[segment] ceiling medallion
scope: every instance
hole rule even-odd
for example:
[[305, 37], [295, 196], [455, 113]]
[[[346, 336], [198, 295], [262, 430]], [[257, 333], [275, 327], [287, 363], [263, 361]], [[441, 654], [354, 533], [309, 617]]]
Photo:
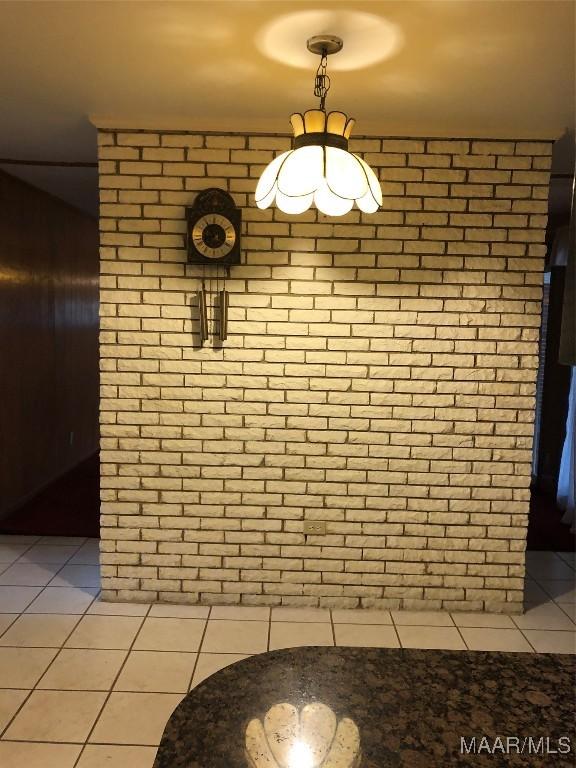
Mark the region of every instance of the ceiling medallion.
[[336, 111], [327, 113], [325, 107], [326, 96], [330, 86], [330, 79], [327, 73], [327, 56], [341, 50], [344, 41], [330, 34], [310, 38], [307, 44], [310, 51], [322, 57], [315, 78], [314, 95], [320, 98], [319, 108], [293, 114], [290, 118], [294, 132], [293, 148], [275, 158], [265, 169], [258, 183], [255, 196], [257, 206], [262, 209], [267, 208], [275, 201], [278, 208], [288, 214], [304, 213], [313, 203], [318, 210], [327, 215], [338, 216], [348, 213], [355, 203], [362, 212], [374, 213], [382, 203], [382, 194], [378, 180], [372, 169], [358, 156], [348, 151], [348, 141], [355, 121], [342, 112]]

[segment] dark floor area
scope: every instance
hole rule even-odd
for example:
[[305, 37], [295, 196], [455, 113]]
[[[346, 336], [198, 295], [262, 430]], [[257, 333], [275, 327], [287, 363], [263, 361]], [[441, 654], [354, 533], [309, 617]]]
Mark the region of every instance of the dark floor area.
[[99, 537], [99, 455], [96, 453], [50, 485], [8, 517], [0, 521], [0, 533], [26, 535]]
[[576, 552], [576, 537], [570, 530], [569, 526], [561, 522], [563, 513], [557, 506], [554, 499], [550, 494], [537, 489], [532, 489], [531, 496], [527, 542], [527, 549], [534, 551]]

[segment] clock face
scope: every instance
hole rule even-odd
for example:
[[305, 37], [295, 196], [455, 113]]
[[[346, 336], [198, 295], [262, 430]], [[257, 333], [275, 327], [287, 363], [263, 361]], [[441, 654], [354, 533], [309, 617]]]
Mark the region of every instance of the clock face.
[[236, 241], [236, 231], [232, 222], [224, 216], [218, 213], [207, 213], [198, 219], [193, 225], [191, 234], [193, 243], [198, 252], [207, 258], [217, 260], [222, 259], [230, 253]]

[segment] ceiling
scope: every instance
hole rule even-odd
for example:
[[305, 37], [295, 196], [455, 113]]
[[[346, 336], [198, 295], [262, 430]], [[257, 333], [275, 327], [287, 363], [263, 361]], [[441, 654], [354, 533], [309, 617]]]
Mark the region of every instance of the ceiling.
[[[360, 2], [272, 0], [141, 1], [9, 2], [0, 2], [0, 158], [94, 162], [96, 158], [96, 124], [118, 127], [162, 127], [236, 131], [287, 131], [290, 112], [315, 106], [313, 79], [318, 60], [304, 48], [308, 36], [326, 32], [344, 37], [344, 50], [329, 60], [332, 84], [327, 107], [341, 109], [357, 118], [356, 134], [557, 138], [573, 129], [575, 103], [574, 2], [570, 0], [412, 0]], [[97, 181], [95, 169], [1, 166], [85, 209], [95, 211]], [[556, 171], [572, 172], [573, 142], [566, 138], [555, 156]]]

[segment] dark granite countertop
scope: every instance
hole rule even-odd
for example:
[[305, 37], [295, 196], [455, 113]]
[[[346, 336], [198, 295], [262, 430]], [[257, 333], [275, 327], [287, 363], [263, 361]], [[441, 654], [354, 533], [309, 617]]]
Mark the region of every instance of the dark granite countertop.
[[[534, 766], [575, 765], [574, 686], [575, 658], [570, 656], [509, 653], [363, 648], [308, 647], [269, 652], [236, 663], [211, 676], [186, 696], [168, 721], [153, 768], [360, 768], [431, 768], [451, 766]], [[496, 738], [519, 737], [524, 754], [502, 754]], [[558, 749], [558, 738], [570, 737], [572, 754], [534, 754], [534, 749]], [[311, 734], [314, 750], [291, 741], [290, 728], [298, 730], [298, 716], [304, 730], [301, 739]], [[476, 748], [484, 744], [484, 754], [461, 754], [461, 736], [468, 744], [476, 736]], [[267, 741], [261, 724], [270, 708], [285, 703], [266, 719]], [[550, 741], [537, 744], [541, 736]], [[486, 752], [487, 743], [496, 754]], [[533, 743], [522, 740], [533, 736]], [[246, 748], [248, 731], [249, 758]]]

